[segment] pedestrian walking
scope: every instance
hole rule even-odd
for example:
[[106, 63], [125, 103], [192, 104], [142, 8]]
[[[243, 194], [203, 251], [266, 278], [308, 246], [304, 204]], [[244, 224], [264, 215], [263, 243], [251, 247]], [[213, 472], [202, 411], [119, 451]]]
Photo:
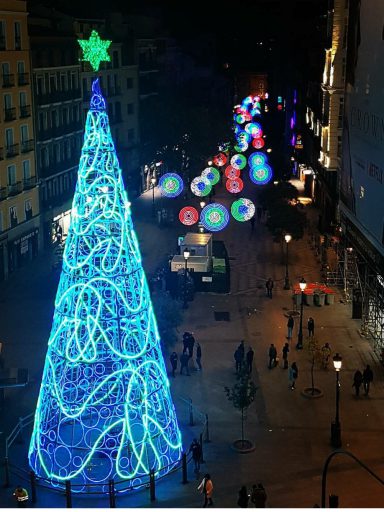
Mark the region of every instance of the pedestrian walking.
[[295, 388], [296, 381], [298, 377], [298, 368], [296, 362], [293, 362], [290, 368], [289, 369], [289, 379], [290, 387], [293, 391]]
[[193, 335], [193, 333], [192, 332], [189, 336], [187, 343], [187, 346], [190, 359], [191, 358], [193, 357], [193, 352], [195, 343], [195, 339]]
[[289, 343], [286, 342], [283, 347], [282, 351], [283, 367], [284, 369], [288, 369], [288, 359], [289, 347]]
[[234, 353], [234, 354], [236, 373], [239, 373], [241, 370], [243, 358], [242, 359], [241, 351], [237, 348]]
[[15, 490], [13, 494], [13, 497], [14, 495], [17, 502], [18, 509], [19, 508], [26, 508], [27, 506], [29, 497], [26, 489], [19, 485], [18, 485]]
[[187, 376], [190, 376], [188, 364], [189, 362], [189, 356], [187, 351], [184, 351], [180, 356], [180, 375], [182, 375], [183, 371], [184, 367], [185, 368]]
[[202, 353], [200, 344], [197, 341], [196, 348], [196, 363], [198, 367], [198, 371], [201, 371], [202, 369], [201, 361]]
[[246, 486], [242, 486], [239, 491], [238, 494], [238, 498], [237, 505], [242, 508], [246, 508], [248, 507], [249, 497], [248, 492]]
[[204, 501], [203, 508], [207, 507], [208, 506], [213, 506], [212, 496], [213, 494], [213, 485], [210, 474], [207, 473], [204, 477], [200, 484], [199, 483], [198, 489], [204, 496]]
[[245, 344], [244, 340], [241, 340], [240, 344], [239, 344], [238, 348], [240, 352], [241, 359], [242, 361], [244, 360], [245, 352], [245, 347], [244, 342]]
[[268, 364], [269, 369], [271, 369], [276, 366], [276, 362], [277, 352], [276, 348], [273, 343], [272, 345], [271, 343], [268, 354], [269, 356], [269, 366]]
[[368, 396], [370, 388], [370, 385], [373, 380], [373, 372], [369, 365], [368, 364], [363, 372], [363, 383], [365, 394], [365, 396]]
[[287, 339], [292, 339], [293, 330], [294, 324], [294, 319], [292, 315], [289, 315], [287, 325], [288, 332], [287, 333]]
[[254, 352], [251, 346], [249, 348], [246, 355], [246, 359], [247, 371], [250, 373], [252, 373], [252, 369], [254, 356]]
[[198, 473], [200, 470], [201, 457], [202, 451], [201, 446], [199, 442], [195, 437], [190, 445], [189, 454], [192, 454], [192, 458], [194, 462], [194, 467], [195, 473]]
[[274, 282], [273, 282], [272, 278], [269, 278], [266, 282], [266, 289], [267, 297], [271, 298], [272, 300], [272, 291], [274, 286]]
[[183, 337], [183, 352], [187, 351], [189, 346], [189, 339], [191, 335], [192, 334], [188, 332], [184, 332]]
[[359, 397], [360, 388], [363, 382], [363, 375], [360, 370], [357, 370], [354, 375], [352, 387], [356, 388], [355, 389], [355, 396], [358, 397]]
[[330, 346], [328, 342], [326, 342], [323, 346], [321, 350], [322, 356], [322, 363], [323, 369], [328, 369], [331, 354], [331, 350]]
[[170, 354], [170, 359], [172, 370], [172, 376], [175, 377], [175, 372], [177, 369], [178, 357], [176, 352], [172, 352], [171, 356]]
[[309, 337], [313, 337], [314, 336], [314, 332], [315, 324], [314, 319], [311, 317], [310, 316], [307, 323], [308, 331], [308, 335]]
[[250, 498], [251, 502], [255, 505], [255, 508], [265, 508], [266, 502], [267, 497], [266, 492], [262, 483], [258, 483], [253, 485]]

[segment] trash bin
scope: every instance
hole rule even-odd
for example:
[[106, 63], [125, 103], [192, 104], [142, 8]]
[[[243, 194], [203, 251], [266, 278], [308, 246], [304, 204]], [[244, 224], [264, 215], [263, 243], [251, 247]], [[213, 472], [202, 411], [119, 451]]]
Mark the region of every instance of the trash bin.
[[293, 299], [294, 303], [297, 308], [300, 308], [301, 304], [301, 293], [297, 294], [295, 294], [293, 295]]
[[313, 295], [314, 301], [314, 305], [316, 306], [320, 306], [320, 302], [319, 295], [318, 293], [314, 293]]
[[325, 302], [327, 305], [331, 305], [334, 304], [334, 300], [335, 296], [334, 293], [327, 293], [325, 298]]
[[309, 306], [313, 306], [314, 302], [314, 295], [311, 293], [305, 293], [305, 303]]
[[320, 293], [318, 294], [319, 300], [319, 306], [324, 306], [325, 304], [325, 300], [326, 294], [324, 293]]

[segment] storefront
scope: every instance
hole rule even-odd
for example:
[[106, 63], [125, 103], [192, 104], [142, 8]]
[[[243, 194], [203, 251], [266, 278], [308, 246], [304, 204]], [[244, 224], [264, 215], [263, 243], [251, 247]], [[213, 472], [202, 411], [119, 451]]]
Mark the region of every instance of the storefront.
[[8, 242], [8, 272], [9, 274], [21, 267], [25, 265], [37, 256], [38, 252], [38, 240], [39, 228], [32, 228], [31, 230], [23, 233], [19, 237]]

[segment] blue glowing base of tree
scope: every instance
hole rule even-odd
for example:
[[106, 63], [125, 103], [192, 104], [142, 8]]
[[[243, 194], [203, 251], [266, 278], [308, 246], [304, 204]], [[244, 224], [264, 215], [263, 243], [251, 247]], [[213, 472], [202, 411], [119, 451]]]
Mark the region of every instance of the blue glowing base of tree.
[[96, 79], [93, 85], [93, 94], [88, 114], [69, 231], [64, 253], [63, 266], [55, 303], [55, 310], [29, 452], [30, 465], [37, 475], [51, 480], [58, 486], [71, 479], [73, 492], [83, 492], [86, 484], [98, 484], [89, 491], [108, 491], [108, 480], [131, 480], [117, 486], [120, 490], [139, 486], [148, 482], [148, 472], [153, 469], [158, 477], [171, 471], [181, 457], [181, 438], [160, 346], [160, 341], [137, 240], [133, 227], [129, 205], [111, 135], [103, 98]]

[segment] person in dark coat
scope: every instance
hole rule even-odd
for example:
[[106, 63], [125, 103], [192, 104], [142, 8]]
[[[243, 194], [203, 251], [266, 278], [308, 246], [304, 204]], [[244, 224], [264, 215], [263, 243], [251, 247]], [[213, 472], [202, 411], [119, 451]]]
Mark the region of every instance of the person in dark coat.
[[202, 369], [201, 361], [202, 353], [200, 344], [197, 341], [196, 348], [196, 363], [198, 367], [198, 371], [201, 371]]
[[189, 360], [189, 356], [187, 351], [184, 351], [182, 355], [180, 357], [180, 365], [181, 363], [180, 371], [180, 375], [182, 375], [184, 367], [186, 370], [187, 377], [188, 376], [190, 376], [188, 364]]
[[267, 296], [272, 299], [272, 292], [274, 285], [274, 283], [272, 279], [273, 278], [269, 278], [266, 282], [266, 288]]
[[363, 383], [365, 394], [365, 396], [368, 396], [370, 388], [370, 385], [373, 380], [373, 373], [371, 368], [370, 367], [368, 364], [363, 372]]
[[360, 388], [363, 382], [363, 375], [360, 370], [357, 370], [354, 375], [352, 387], [356, 388], [355, 389], [355, 394], [357, 398], [359, 395]]
[[184, 353], [187, 349], [188, 351], [189, 343], [189, 339], [191, 335], [189, 332], [184, 332], [183, 337], [183, 351]]
[[193, 334], [190, 334], [187, 345], [189, 356], [190, 357], [192, 358], [193, 357], [193, 353], [195, 341]]
[[241, 354], [241, 352], [238, 347], [234, 353], [235, 365], [236, 369], [236, 373], [238, 373], [241, 369], [243, 358]]
[[170, 354], [170, 359], [172, 370], [172, 376], [175, 377], [175, 372], [177, 369], [178, 356], [177, 356], [176, 352], [172, 352], [171, 356]]
[[255, 505], [255, 508], [265, 508], [267, 496], [263, 485], [261, 483], [257, 484], [253, 485], [250, 498], [252, 503]]
[[314, 330], [315, 326], [314, 319], [311, 317], [309, 317], [307, 325], [308, 329], [308, 335], [309, 337], [313, 337], [314, 335]]
[[242, 486], [238, 493], [238, 499], [237, 503], [239, 507], [243, 508], [247, 508], [248, 506], [249, 499], [248, 492], [246, 486]]
[[269, 369], [270, 369], [276, 366], [276, 362], [277, 352], [276, 348], [273, 343], [272, 345], [271, 343], [269, 350], [269, 366], [268, 364]]
[[292, 315], [289, 315], [287, 325], [288, 330], [287, 335], [287, 339], [292, 339], [293, 330], [294, 324], [294, 319]]
[[192, 458], [194, 462], [195, 468], [195, 472], [198, 473], [200, 469], [201, 460], [201, 456], [202, 452], [200, 443], [199, 442], [196, 438], [194, 438], [192, 444], [191, 442], [190, 448], [188, 454], [192, 454]]
[[289, 347], [289, 343], [286, 342], [282, 350], [283, 366], [284, 369], [288, 369], [288, 359]]
[[254, 354], [252, 347], [249, 347], [248, 351], [247, 352], [246, 357], [247, 371], [250, 373], [252, 373], [252, 369]]
[[239, 343], [238, 349], [240, 352], [241, 359], [242, 361], [244, 360], [245, 352], [244, 340], [241, 340], [240, 345]]

